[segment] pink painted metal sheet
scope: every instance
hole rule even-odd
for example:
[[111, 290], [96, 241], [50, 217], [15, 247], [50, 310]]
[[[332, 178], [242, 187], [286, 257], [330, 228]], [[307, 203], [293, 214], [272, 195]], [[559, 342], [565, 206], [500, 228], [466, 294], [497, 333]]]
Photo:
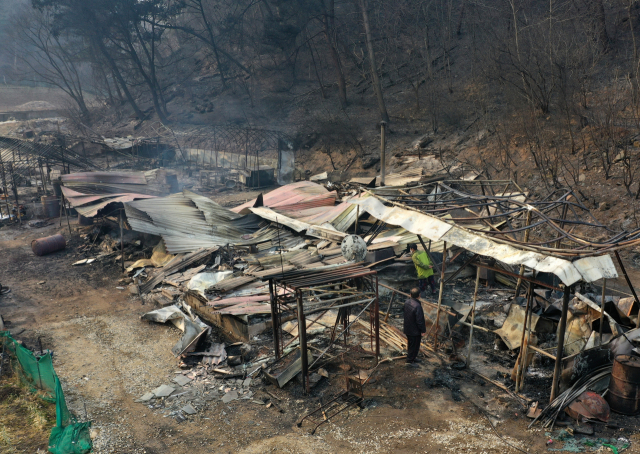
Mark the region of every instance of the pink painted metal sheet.
[[[324, 186], [308, 181], [302, 181], [281, 187], [263, 195], [263, 206], [294, 209], [302, 210], [320, 206], [334, 206], [336, 197], [335, 192], [329, 192]], [[232, 211], [239, 213], [244, 209], [252, 207], [256, 203], [256, 198], [246, 203], [232, 209]]]

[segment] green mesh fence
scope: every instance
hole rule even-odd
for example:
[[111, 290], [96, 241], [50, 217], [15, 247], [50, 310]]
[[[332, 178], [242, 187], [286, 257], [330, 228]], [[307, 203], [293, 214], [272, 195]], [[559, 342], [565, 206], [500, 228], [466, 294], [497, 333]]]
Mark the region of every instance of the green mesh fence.
[[0, 332], [0, 338], [3, 342], [5, 351], [17, 360], [13, 362], [14, 368], [23, 382], [29, 385], [32, 391], [38, 393], [43, 399], [56, 403], [56, 426], [52, 429], [49, 441], [49, 451], [54, 454], [83, 454], [91, 452], [92, 446], [89, 431], [92, 422], [78, 423], [68, 410], [61, 385], [53, 367], [51, 355], [48, 353], [38, 358], [29, 350], [12, 338], [8, 332]]

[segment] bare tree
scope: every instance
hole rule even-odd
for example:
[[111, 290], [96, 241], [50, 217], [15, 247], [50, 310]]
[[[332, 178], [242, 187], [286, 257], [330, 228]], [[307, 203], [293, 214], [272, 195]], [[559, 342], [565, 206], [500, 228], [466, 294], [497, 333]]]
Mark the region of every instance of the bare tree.
[[82, 59], [85, 49], [83, 43], [75, 37], [67, 34], [55, 34], [52, 25], [52, 17], [50, 11], [33, 11], [29, 8], [23, 10], [15, 19], [13, 32], [20, 51], [15, 53], [28, 70], [26, 76], [37, 82], [43, 82], [58, 87], [68, 95], [76, 104], [84, 121], [90, 121], [90, 114], [85, 97], [84, 85], [88, 79]]
[[359, 0], [359, 4], [361, 11], [366, 38], [371, 75], [373, 80], [373, 86], [377, 101], [378, 107], [382, 121], [389, 122], [389, 117], [383, 95], [382, 85], [379, 78], [374, 49], [373, 46], [373, 41], [369, 19], [367, 10], [368, 6], [366, 0]]

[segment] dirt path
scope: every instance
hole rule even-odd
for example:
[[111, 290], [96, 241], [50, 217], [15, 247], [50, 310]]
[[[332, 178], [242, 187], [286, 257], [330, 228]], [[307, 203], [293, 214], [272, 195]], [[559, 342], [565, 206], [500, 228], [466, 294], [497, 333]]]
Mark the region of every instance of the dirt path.
[[[544, 431], [525, 429], [529, 422], [522, 414], [522, 407], [492, 385], [468, 379], [456, 380], [461, 392], [431, 386], [434, 376], [448, 376], [447, 366], [432, 358], [420, 369], [409, 369], [400, 363], [388, 363], [380, 367], [374, 381], [368, 387], [365, 409], [354, 408], [322, 427], [312, 436], [308, 433], [310, 424], [298, 429], [295, 423], [303, 414], [318, 407], [320, 396], [326, 402], [335, 386], [320, 388], [310, 397], [300, 397], [295, 382], [283, 390], [270, 387], [270, 391], [283, 399], [278, 402], [284, 413], [242, 399], [224, 405], [218, 397], [208, 401], [206, 407], [183, 423], [134, 401], [146, 392], [170, 380], [179, 365], [169, 350], [181, 335], [175, 328], [143, 322], [139, 316], [152, 308], [129, 296], [127, 290], [118, 290], [119, 269], [112, 263], [96, 263], [83, 267], [71, 267], [72, 263], [83, 257], [75, 252], [80, 240], [76, 232], [70, 239], [68, 232], [54, 225], [40, 229], [9, 227], [0, 229], [0, 282], [12, 289], [11, 294], [0, 297], [0, 312], [12, 333], [32, 347], [40, 336], [45, 347], [54, 350], [54, 365], [62, 381], [70, 408], [82, 420], [87, 416], [101, 432], [95, 442], [95, 453], [262, 453], [266, 452], [289, 453], [504, 453], [519, 452], [496, 437], [487, 419], [477, 408], [483, 409], [509, 443], [528, 452], [546, 452]], [[59, 232], [66, 236], [69, 245], [67, 250], [43, 257], [35, 257], [29, 248], [32, 239]], [[638, 452], [635, 442], [629, 452]]]

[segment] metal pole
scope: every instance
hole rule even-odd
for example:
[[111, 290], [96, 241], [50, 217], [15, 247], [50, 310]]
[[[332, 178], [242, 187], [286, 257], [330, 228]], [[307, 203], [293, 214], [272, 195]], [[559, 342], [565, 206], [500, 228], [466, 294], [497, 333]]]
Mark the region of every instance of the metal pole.
[[257, 180], [257, 187], [260, 187], [260, 175], [259, 156], [259, 152], [257, 147], [256, 150], [256, 162]]
[[[359, 206], [361, 205], [356, 205], [356, 212], [355, 227], [354, 234], [358, 235], [358, 228], [360, 212]], [[360, 187], [359, 189], [358, 187], [358, 199], [360, 199], [361, 191]]]
[[22, 224], [19, 204], [18, 191], [15, 172], [14, 174], [13, 169], [13, 165], [12, 163], [8, 163], [9, 167], [9, 171], [11, 176], [12, 182], [12, 187], [15, 198], [16, 204], [17, 215], [20, 225]]
[[561, 365], [564, 352], [563, 352], [565, 336], [567, 316], [570, 293], [570, 287], [566, 286], [564, 288], [562, 313], [558, 333], [558, 343], [553, 378], [550, 400], [551, 403], [558, 395], [559, 379], [561, 371]]
[[60, 228], [62, 224], [63, 206], [63, 196], [61, 196], [61, 197], [59, 200], [59, 226]]
[[64, 196], [62, 196], [61, 199], [63, 203], [64, 211], [66, 218], [68, 226], [69, 232], [70, 237], [72, 233], [71, 232], [70, 223], [67, 210], [66, 207]]
[[395, 292], [393, 292], [388, 306], [384, 320], [385, 324], [386, 323], [389, 317], [390, 313], [390, 309], [392, 305], [394, 300], [397, 293]]
[[443, 250], [443, 259], [442, 263], [440, 285], [439, 292], [437, 309], [435, 325], [434, 348], [437, 348], [437, 344], [439, 332], [439, 316], [441, 309], [441, 305], [443, 296], [444, 286], [444, 282], [445, 268], [447, 249], [447, 243], [445, 240]]
[[269, 279], [269, 285], [270, 297], [272, 322], [274, 345], [276, 359], [280, 359], [280, 355], [279, 334], [279, 321], [277, 311], [277, 291], [274, 295], [274, 284], [273, 279]]
[[518, 393], [522, 388], [522, 382], [525, 371], [528, 351], [528, 344], [529, 340], [528, 333], [528, 325], [530, 328], [531, 320], [531, 316], [530, 311], [532, 311], [532, 304], [534, 296], [534, 284], [530, 284], [528, 294], [525, 312], [525, 316], [523, 326], [523, 331], [521, 339], [520, 357], [516, 364], [517, 364], [516, 373], [516, 385], [515, 389]]
[[[519, 294], [522, 283], [522, 277], [524, 274], [524, 265], [520, 265], [519, 277], [517, 281], [515, 292], [516, 299], [519, 295]], [[526, 222], [526, 226], [529, 226], [531, 222], [532, 211], [530, 209], [527, 214]], [[526, 229], [524, 235], [524, 243], [528, 243], [530, 233], [530, 229]]]
[[381, 173], [380, 186], [385, 186], [386, 166], [386, 122], [382, 121], [380, 124], [381, 128], [381, 144], [380, 153]]
[[602, 333], [604, 321], [605, 296], [606, 290], [606, 280], [607, 279], [603, 278], [602, 288], [601, 307], [601, 313], [599, 329], [599, 345], [602, 345]]
[[0, 169], [2, 180], [3, 189], [4, 193], [8, 219], [11, 220], [11, 211], [10, 207], [9, 202], [8, 203], [9, 198], [6, 180], [6, 176], [4, 167], [4, 163], [2, 161], [1, 154], [0, 156]]
[[375, 277], [376, 281], [376, 297], [374, 307], [374, 320], [375, 328], [376, 350], [376, 363], [380, 362], [379, 361], [380, 351], [380, 341], [379, 332], [380, 328], [379, 311], [379, 303], [378, 282], [378, 278], [377, 273]]
[[475, 267], [477, 268], [475, 284], [475, 288], [473, 300], [473, 304], [471, 314], [471, 323], [469, 339], [468, 347], [467, 360], [466, 366], [468, 369], [471, 365], [471, 358], [473, 335], [476, 306], [479, 285], [480, 275], [480, 267]]
[[302, 292], [298, 289], [297, 295], [298, 329], [299, 333], [301, 360], [302, 366], [303, 388], [303, 392], [306, 394], [310, 392], [308, 376], [308, 367], [307, 342], [306, 323], [304, 313], [302, 296]]
[[[614, 251], [614, 252], [618, 261], [619, 265], [627, 283], [635, 299], [636, 303], [640, 306], [640, 302], [637, 295], [635, 290], [629, 278], [618, 251]], [[640, 327], [640, 312], [639, 310], [638, 317], [636, 320], [636, 327]]]
[[125, 269], [124, 264], [124, 256], [123, 247], [124, 249], [123, 243], [124, 245], [123, 236], [123, 223], [124, 223], [123, 219], [123, 215], [122, 208], [119, 212], [119, 224], [120, 228], [121, 244], [121, 268], [123, 273]]

